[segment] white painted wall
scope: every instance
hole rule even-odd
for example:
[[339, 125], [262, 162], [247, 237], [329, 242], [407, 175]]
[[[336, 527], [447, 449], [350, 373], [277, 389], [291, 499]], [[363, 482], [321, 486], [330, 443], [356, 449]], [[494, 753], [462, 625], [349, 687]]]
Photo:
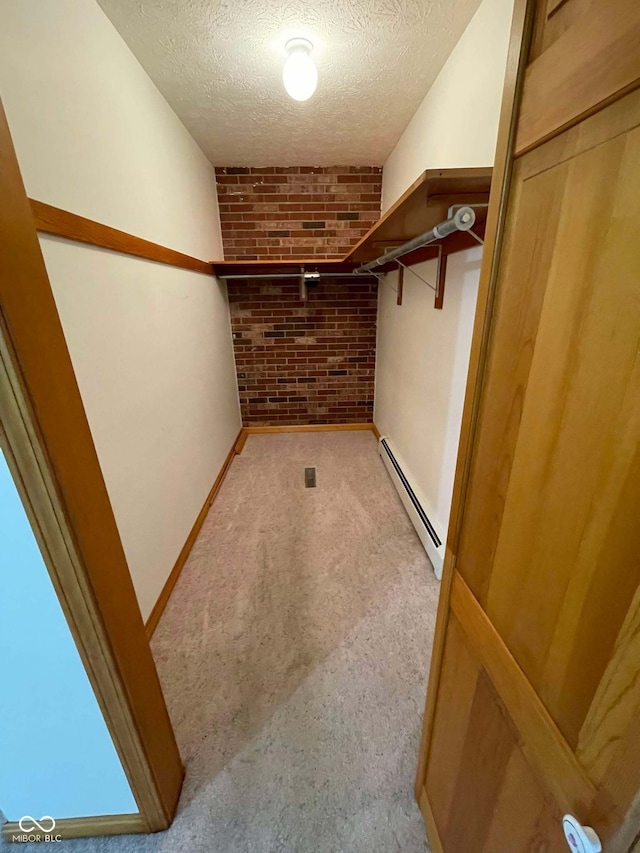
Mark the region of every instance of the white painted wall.
[[26, 814], [38, 819], [46, 814], [54, 819], [139, 812], [54, 590], [5, 458], [0, 450], [0, 588], [2, 592], [2, 615], [0, 619], [0, 657], [4, 681], [0, 694], [0, 807], [9, 821], [17, 821]]
[[148, 616], [241, 426], [225, 286], [214, 278], [56, 239], [46, 238], [41, 241], [48, 272], [54, 285], [55, 295], [85, 406], [143, 615]]
[[[434, 292], [408, 271], [404, 275], [402, 307], [396, 305], [397, 273], [387, 274], [387, 284], [379, 287], [377, 365], [374, 420], [378, 429], [393, 441], [407, 467], [411, 479], [419, 488], [427, 503], [425, 509], [439, 533], [446, 534], [448, 524], [476, 300], [482, 249], [478, 248], [450, 256], [443, 311], [433, 309]], [[436, 282], [437, 261], [430, 261], [416, 266], [416, 270], [428, 281]]]
[[[374, 420], [379, 430], [391, 439], [409, 469], [407, 473], [423, 494], [439, 532], [447, 534], [481, 259], [480, 247], [449, 257], [443, 310], [433, 309], [433, 291], [408, 271], [404, 276], [403, 306], [396, 306], [397, 273], [390, 273], [379, 289], [378, 331]], [[425, 169], [482, 166], [493, 164], [513, 4], [513, 0], [484, 0], [384, 166], [383, 171], [383, 211], [390, 207]], [[415, 271], [435, 284], [436, 261], [416, 265]]]
[[[226, 289], [212, 277], [45, 236], [41, 245], [105, 479], [144, 618], [148, 617], [241, 425]], [[0, 7], [0, 89], [28, 195], [202, 259], [222, 258], [214, 169], [148, 77], [95, 0], [7, 0]]]
[[513, 0], [483, 0], [476, 13], [384, 165], [382, 185], [382, 212], [394, 203], [397, 199], [425, 169], [485, 166], [493, 164], [513, 4]]

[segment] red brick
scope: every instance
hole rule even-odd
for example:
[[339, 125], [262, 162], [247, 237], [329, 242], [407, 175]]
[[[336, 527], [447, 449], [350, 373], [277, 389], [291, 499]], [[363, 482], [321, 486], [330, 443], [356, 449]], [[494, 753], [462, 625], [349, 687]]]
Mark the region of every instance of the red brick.
[[[352, 286], [345, 293], [345, 283], [338, 280], [326, 280], [316, 289], [306, 306], [297, 299], [297, 286], [287, 280], [265, 283], [253, 282], [233, 284], [230, 288], [231, 305], [256, 305], [254, 316], [234, 317], [234, 332], [242, 334], [247, 327], [252, 331], [250, 346], [236, 342], [237, 361], [242, 391], [242, 410], [245, 421], [255, 424], [349, 423], [372, 419], [373, 371], [363, 369], [362, 362], [371, 362], [375, 343], [375, 322], [372, 315], [368, 321], [352, 309], [331, 307], [331, 302], [348, 295], [347, 303], [362, 301], [368, 312], [375, 303], [375, 283], [364, 281]], [[325, 320], [339, 314], [349, 327], [351, 318], [354, 334], [348, 334], [338, 350], [335, 345], [336, 335], [329, 330], [336, 324]], [[257, 342], [255, 334], [270, 331], [295, 331], [299, 356], [292, 338], [263, 338], [264, 346]], [[299, 340], [306, 336], [314, 340], [315, 344], [306, 344]], [[261, 317], [268, 305], [272, 306], [269, 317]], [[328, 377], [327, 368], [341, 372]], [[352, 363], [347, 358], [346, 353], [359, 361]]]
[[[239, 260], [264, 256], [272, 258], [282, 257], [288, 259], [309, 257], [340, 258], [366, 233], [380, 214], [381, 167], [351, 166], [311, 167], [216, 167], [219, 184], [219, 200], [223, 230], [223, 241], [226, 258]], [[290, 238], [282, 237], [281, 251], [277, 253], [267, 231], [290, 230]], [[302, 221], [323, 220], [326, 227], [302, 234]], [[338, 214], [359, 212], [359, 219], [352, 222], [337, 219]], [[247, 245], [246, 239], [254, 240], [254, 245]], [[257, 223], [267, 223], [263, 228]]]
[[[338, 279], [327, 279], [310, 289], [307, 303], [300, 302], [297, 283], [282, 279], [265, 282], [229, 282], [229, 298], [232, 306], [242, 306], [243, 316], [232, 313], [234, 339], [243, 421], [247, 425], [273, 424], [348, 423], [372, 421], [373, 369], [375, 353], [377, 281], [368, 278], [353, 284]], [[272, 337], [279, 332], [284, 337]]]

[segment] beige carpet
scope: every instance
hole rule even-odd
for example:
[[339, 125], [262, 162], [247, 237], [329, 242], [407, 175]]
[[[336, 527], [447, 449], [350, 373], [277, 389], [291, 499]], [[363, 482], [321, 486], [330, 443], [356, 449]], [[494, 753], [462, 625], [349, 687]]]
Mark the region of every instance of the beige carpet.
[[[237, 853], [391, 853], [427, 852], [423, 824], [412, 794], [438, 587], [429, 563], [378, 456], [374, 437], [369, 431], [252, 436], [234, 463], [205, 523], [151, 644], [187, 771], [179, 812], [169, 831], [153, 836], [66, 842], [64, 849], [128, 853], [170, 851]], [[304, 467], [317, 469], [317, 488], [304, 488]]]

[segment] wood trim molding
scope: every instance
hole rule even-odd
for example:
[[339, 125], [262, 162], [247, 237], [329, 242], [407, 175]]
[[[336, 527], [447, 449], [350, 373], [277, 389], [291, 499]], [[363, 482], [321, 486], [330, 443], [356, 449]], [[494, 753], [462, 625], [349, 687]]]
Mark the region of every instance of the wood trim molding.
[[538, 777], [548, 785], [550, 780], [553, 787], [551, 794], [566, 812], [587, 814], [596, 796], [596, 790], [571, 748], [567, 743], [546, 708], [461, 575], [455, 571], [451, 593], [451, 607], [471, 643], [471, 647], [479, 653], [480, 661], [505, 706], [518, 733], [521, 746], [533, 769], [538, 771]]
[[[146, 824], [139, 814], [122, 814], [120, 815], [92, 816], [77, 818], [68, 818], [56, 820], [55, 828], [51, 834], [54, 838], [59, 835], [62, 841], [75, 838], [143, 833], [147, 831]], [[6, 822], [2, 828], [2, 835], [5, 843], [23, 843], [22, 838], [24, 834], [17, 822]]]
[[206, 262], [81, 216], [33, 199], [29, 199], [37, 230], [49, 234], [161, 263], [207, 274], [213, 275], [213, 264]]
[[470, 468], [474, 436], [478, 420], [480, 395], [488, 347], [490, 324], [495, 295], [497, 261], [500, 255], [506, 215], [506, 207], [513, 165], [512, 154], [516, 134], [520, 100], [524, 81], [528, 51], [532, 35], [536, 4], [535, 0], [515, 0], [506, 67], [492, 184], [487, 215], [483, 255], [456, 466], [449, 528], [428, 683], [415, 789], [418, 801], [423, 790], [442, 664], [450, 604], [451, 587], [456, 560], [462, 515]]
[[147, 639], [151, 639], [192, 549], [199, 532], [222, 485], [235, 456], [238, 452], [237, 447], [243, 435], [242, 428], [233, 443], [209, 493], [179, 554], [175, 564], [169, 575], [145, 625]]
[[147, 831], [166, 829], [175, 813], [184, 771], [137, 602], [134, 588], [71, 362], [4, 113], [0, 107], [0, 307], [2, 355], [0, 374], [6, 384], [0, 396], [3, 424], [17, 486], [31, 511], [49, 574], [127, 776]]
[[244, 427], [243, 430], [247, 436], [257, 434], [287, 433], [296, 432], [314, 432], [337, 431], [345, 431], [364, 430], [375, 431], [373, 423], [355, 423], [353, 424], [344, 424], [294, 425], [272, 426], [254, 426]]
[[374, 435], [378, 441], [380, 440], [381, 436], [381, 434], [378, 429], [374, 422], [373, 424], [372, 422], [371, 428]]
[[248, 434], [246, 429], [242, 428], [241, 430], [235, 446], [235, 452], [237, 455], [241, 454], [245, 444], [248, 438]]

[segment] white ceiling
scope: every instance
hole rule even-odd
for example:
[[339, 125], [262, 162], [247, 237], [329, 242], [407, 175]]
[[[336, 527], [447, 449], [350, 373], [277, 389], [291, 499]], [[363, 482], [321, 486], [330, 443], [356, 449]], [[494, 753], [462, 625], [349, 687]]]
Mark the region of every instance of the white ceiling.
[[[389, 154], [477, 8], [481, 0], [97, 0], [132, 50], [214, 165], [381, 165]], [[312, 40], [320, 80], [315, 95], [305, 103], [293, 102], [285, 93], [280, 79], [286, 40], [299, 35]]]

